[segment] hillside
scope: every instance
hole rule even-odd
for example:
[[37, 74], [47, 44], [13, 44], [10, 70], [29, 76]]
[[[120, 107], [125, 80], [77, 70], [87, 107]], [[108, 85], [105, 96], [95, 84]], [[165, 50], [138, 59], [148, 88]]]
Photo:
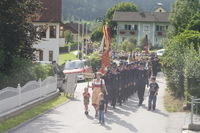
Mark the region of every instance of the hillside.
[[135, 3], [141, 11], [145, 11], [147, 12], [152, 11], [157, 7], [157, 3], [162, 3], [164, 8], [168, 11], [170, 11], [171, 7], [171, 6], [175, 0], [63, 0], [63, 8], [62, 6], [63, 14], [63, 20], [76, 20], [80, 19], [89, 20], [93, 20], [99, 17], [100, 17], [104, 16], [108, 8], [112, 7], [114, 5], [119, 2], [126, 1]]

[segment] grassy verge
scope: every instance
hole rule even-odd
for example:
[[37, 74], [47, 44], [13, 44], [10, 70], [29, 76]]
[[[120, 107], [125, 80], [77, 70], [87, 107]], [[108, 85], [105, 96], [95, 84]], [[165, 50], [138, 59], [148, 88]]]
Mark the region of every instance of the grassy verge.
[[184, 100], [182, 100], [175, 98], [170, 90], [166, 90], [164, 98], [164, 105], [167, 111], [170, 112], [183, 112], [184, 110], [183, 111]]
[[49, 101], [42, 103], [41, 104], [34, 107], [21, 113], [18, 115], [0, 122], [0, 133], [4, 132], [30, 119], [33, 118], [38, 115], [43, 113], [48, 110], [61, 104], [67, 101], [66, 95], [65, 97], [64, 94], [61, 94], [61, 95]]
[[76, 55], [72, 52], [68, 53], [64, 53], [59, 55], [59, 65], [63, 65], [61, 64], [65, 63], [65, 61], [69, 60], [73, 60], [77, 59]]

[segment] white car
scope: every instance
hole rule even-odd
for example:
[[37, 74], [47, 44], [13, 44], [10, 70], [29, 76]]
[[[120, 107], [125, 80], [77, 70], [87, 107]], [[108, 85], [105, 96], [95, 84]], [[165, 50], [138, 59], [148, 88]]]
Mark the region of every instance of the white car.
[[160, 49], [162, 50], [157, 50], [156, 52], [157, 56], [162, 56], [164, 54], [165, 50], [166, 49]]
[[92, 78], [93, 76], [92, 68], [89, 61], [85, 60], [74, 60], [72, 61], [67, 61], [65, 65], [65, 67], [63, 73], [66, 74], [70, 74], [77, 73], [77, 80], [79, 81], [83, 81], [87, 78]]

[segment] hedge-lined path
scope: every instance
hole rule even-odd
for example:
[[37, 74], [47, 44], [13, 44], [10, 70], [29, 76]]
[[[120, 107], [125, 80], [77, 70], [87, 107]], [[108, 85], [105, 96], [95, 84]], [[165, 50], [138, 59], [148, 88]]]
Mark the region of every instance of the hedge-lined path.
[[145, 105], [142, 107], [137, 107], [137, 98], [138, 97], [134, 96], [126, 103], [121, 107], [118, 106], [117, 109], [114, 110], [110, 108], [108, 113], [106, 115], [106, 123], [104, 127], [99, 124], [97, 119], [94, 119], [94, 111], [91, 105], [90, 108], [90, 116], [87, 117], [84, 115], [82, 97], [83, 88], [88, 84], [86, 83], [79, 83], [77, 87], [76, 94], [75, 92], [76, 99], [69, 102], [60, 107], [59, 107], [52, 111], [18, 128], [13, 131], [10, 131], [10, 133], [93, 133], [91, 132], [100, 133], [181, 133], [181, 128], [184, 122], [184, 114], [180, 113], [170, 114], [165, 111], [163, 104], [163, 98], [166, 86], [166, 82], [162, 73], [160, 73], [157, 78], [160, 88], [160, 93], [159, 91], [157, 110], [154, 112], [148, 111], [146, 106], [147, 102], [147, 96], [144, 102]]

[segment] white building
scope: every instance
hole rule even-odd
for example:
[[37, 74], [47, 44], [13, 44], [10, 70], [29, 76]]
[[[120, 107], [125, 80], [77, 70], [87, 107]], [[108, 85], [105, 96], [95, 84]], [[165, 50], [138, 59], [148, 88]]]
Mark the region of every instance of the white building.
[[151, 46], [155, 47], [159, 47], [161, 46], [161, 42], [166, 36], [166, 30], [167, 30], [169, 26], [169, 22], [168, 17], [169, 17], [169, 13], [165, 12], [159, 12], [161, 11], [157, 12], [115, 12], [114, 14], [113, 21], [116, 22], [117, 22], [117, 43], [120, 44], [125, 40], [130, 38], [134, 38], [137, 42], [137, 46], [141, 46], [142, 39], [144, 39], [147, 35], [148, 37], [148, 42]]
[[43, 2], [44, 11], [39, 16], [36, 20], [33, 21], [34, 25], [39, 28], [38, 29], [38, 30], [42, 29], [40, 36], [41, 39], [34, 45], [34, 49], [35, 47], [37, 49], [36, 54], [37, 61], [46, 62], [58, 61], [59, 53], [59, 47], [64, 45], [65, 44], [65, 40], [66, 39], [62, 38], [61, 31], [62, 27], [60, 26], [61, 20], [62, 0], [41, 0], [42, 4]]

